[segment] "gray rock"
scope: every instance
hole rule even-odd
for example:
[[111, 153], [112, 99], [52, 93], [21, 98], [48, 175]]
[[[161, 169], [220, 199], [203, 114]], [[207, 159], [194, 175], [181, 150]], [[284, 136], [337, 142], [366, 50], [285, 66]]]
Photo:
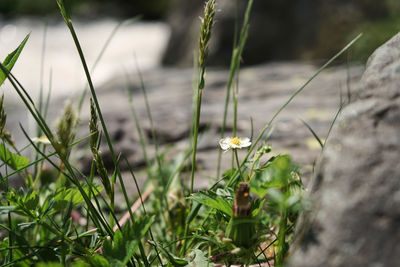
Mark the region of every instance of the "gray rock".
[[294, 247], [288, 266], [292, 267], [307, 266], [400, 266], [400, 247], [398, 243], [400, 239], [400, 110], [400, 33], [380, 48], [371, 56], [361, 81], [362, 87], [355, 101], [344, 109], [335, 127], [317, 166], [317, 172], [310, 186], [314, 206], [311, 212], [305, 215], [298, 229]]

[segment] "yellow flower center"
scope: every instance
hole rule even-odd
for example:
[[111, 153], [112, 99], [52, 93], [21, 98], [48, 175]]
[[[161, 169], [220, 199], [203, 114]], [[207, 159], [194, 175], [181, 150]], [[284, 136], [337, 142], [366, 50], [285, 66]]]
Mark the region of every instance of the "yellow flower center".
[[237, 137], [233, 137], [235, 138], [232, 138], [230, 142], [232, 142], [230, 143], [238, 146], [241, 144], [241, 139]]

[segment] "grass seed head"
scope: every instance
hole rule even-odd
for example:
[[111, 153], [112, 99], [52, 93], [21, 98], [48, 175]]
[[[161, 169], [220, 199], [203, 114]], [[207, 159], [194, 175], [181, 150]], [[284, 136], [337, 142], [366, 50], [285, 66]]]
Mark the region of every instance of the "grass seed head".
[[12, 145], [14, 145], [14, 143], [11, 136], [11, 133], [5, 130], [5, 126], [7, 117], [6, 111], [5, 113], [3, 102], [4, 104], [4, 95], [2, 95], [0, 99], [0, 138], [6, 142]]
[[57, 150], [59, 150], [60, 156], [66, 156], [69, 150], [69, 146], [75, 138], [76, 133], [76, 129], [78, 125], [79, 121], [76, 112], [73, 108], [71, 102], [67, 102], [64, 113], [58, 121], [57, 126]]
[[215, 8], [215, 0], [209, 0], [205, 5], [204, 13], [204, 17], [199, 19], [201, 19], [200, 37], [199, 40], [199, 64], [200, 68], [204, 68], [208, 53], [208, 44], [211, 37], [211, 30], [214, 22]]
[[90, 137], [90, 147], [92, 151], [96, 149], [99, 135], [98, 124], [97, 115], [96, 111], [92, 98], [90, 98], [90, 110], [91, 118], [89, 123]]
[[111, 196], [112, 192], [112, 190], [109, 178], [108, 173], [106, 169], [102, 158], [100, 152], [96, 149], [92, 151], [93, 155], [93, 160], [95, 161], [96, 167], [97, 172], [101, 181], [108, 196]]

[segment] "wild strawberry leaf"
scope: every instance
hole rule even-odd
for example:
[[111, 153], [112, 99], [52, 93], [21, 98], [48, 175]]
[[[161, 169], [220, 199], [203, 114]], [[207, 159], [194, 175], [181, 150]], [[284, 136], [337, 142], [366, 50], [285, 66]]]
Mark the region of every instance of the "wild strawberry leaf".
[[5, 145], [6, 144], [2, 143], [0, 145], [0, 160], [10, 167], [14, 170], [17, 170], [22, 168], [29, 164], [29, 158], [25, 157], [26, 156], [21, 156], [11, 152]]
[[213, 267], [216, 266], [212, 263], [210, 263], [206, 256], [205, 257], [204, 252], [198, 249], [195, 249], [190, 253], [189, 258], [190, 256], [190, 261], [187, 266], [188, 267]]
[[293, 179], [292, 174], [297, 171], [297, 166], [293, 164], [289, 155], [279, 155], [272, 158], [268, 161], [261, 167], [255, 170], [255, 175], [251, 182], [251, 192], [257, 195], [261, 198], [265, 196], [270, 188], [281, 188], [286, 187], [290, 184]]
[[[70, 188], [66, 189], [62, 188], [54, 195], [53, 199], [55, 200], [54, 209], [56, 211], [65, 208], [69, 202], [73, 202], [72, 203], [73, 206], [80, 204], [84, 202], [84, 199], [79, 189], [75, 186], [71, 186]], [[95, 186], [97, 190], [96, 191], [93, 187], [92, 192], [92, 194], [90, 194], [91, 191], [88, 184], [86, 184], [82, 183], [81, 186], [87, 195], [97, 195], [99, 191], [100, 193], [102, 189], [100, 186], [93, 185]]]
[[218, 195], [214, 192], [210, 190], [208, 191], [200, 191], [191, 195], [189, 198], [199, 203], [204, 205], [218, 210], [230, 216], [232, 216], [232, 202]]

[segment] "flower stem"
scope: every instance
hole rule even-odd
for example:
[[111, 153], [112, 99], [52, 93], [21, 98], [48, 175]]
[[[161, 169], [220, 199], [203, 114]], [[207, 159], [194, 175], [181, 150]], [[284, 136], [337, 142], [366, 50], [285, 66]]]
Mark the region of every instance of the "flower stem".
[[235, 157], [239, 172], [240, 172], [240, 177], [241, 175], [243, 182], [245, 179], [242, 172], [240, 163], [239, 162], [238, 156], [237, 149], [233, 149], [233, 150]]
[[287, 224], [287, 216], [288, 216], [287, 212], [286, 207], [282, 210], [280, 222], [278, 236], [278, 252], [276, 258], [276, 266], [283, 266], [284, 259], [288, 249], [286, 242]]
[[[239, 36], [234, 37], [234, 44], [229, 71], [229, 75], [226, 93], [222, 125], [221, 126], [221, 134], [220, 136], [222, 139], [225, 134], [226, 125], [231, 88], [234, 84], [234, 80], [235, 76], [237, 77], [239, 71], [240, 65], [240, 61], [243, 50], [247, 39], [248, 33], [248, 24], [251, 8], [252, 10], [253, 0], [249, 0], [247, 6], [245, 13], [243, 24]], [[221, 156], [222, 150], [220, 149], [218, 153], [217, 174], [217, 179], [220, 175], [221, 163]], [[236, 17], [235, 28], [237, 29], [238, 20]], [[235, 36], [239, 33], [235, 30]], [[236, 123], [236, 119], [234, 119], [234, 123]], [[237, 108], [234, 107], [234, 112]], [[236, 129], [236, 126], [233, 128]], [[238, 7], [238, 1], [237, 4]]]

